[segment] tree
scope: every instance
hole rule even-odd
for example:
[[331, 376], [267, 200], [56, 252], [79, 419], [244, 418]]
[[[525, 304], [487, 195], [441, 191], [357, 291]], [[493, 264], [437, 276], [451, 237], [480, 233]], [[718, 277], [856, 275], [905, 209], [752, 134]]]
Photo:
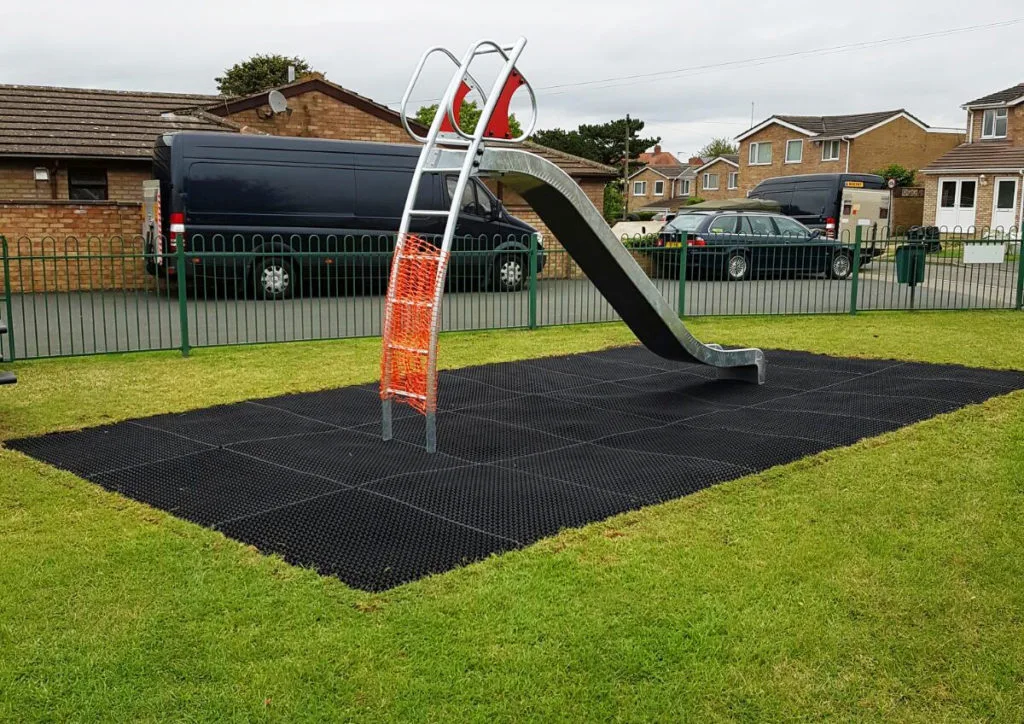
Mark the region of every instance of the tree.
[[258, 54], [225, 70], [223, 76], [214, 78], [220, 93], [229, 96], [243, 96], [256, 93], [288, 83], [288, 66], [294, 66], [296, 78], [314, 72], [307, 62], [299, 57], [289, 57], [277, 54]]
[[624, 203], [623, 192], [621, 186], [621, 181], [614, 181], [607, 184], [604, 189], [603, 202], [603, 214], [605, 219], [610, 223], [622, 218], [624, 209]]
[[[463, 101], [460, 109], [459, 124], [463, 131], [471, 134], [475, 129], [483, 110], [474, 102]], [[438, 104], [421, 107], [415, 115], [415, 119], [424, 126], [430, 126], [437, 112]], [[523, 129], [513, 113], [509, 118], [509, 130], [513, 138], [522, 135]]]
[[706, 159], [711, 159], [725, 155], [733, 155], [738, 153], [738, 147], [726, 138], [714, 138], [699, 151], [697, 155]]
[[[582, 124], [575, 130], [566, 130], [558, 128], [536, 132], [533, 137], [536, 142], [554, 149], [592, 160], [606, 165], [617, 166], [622, 164], [626, 155], [627, 120], [623, 118], [600, 124]], [[628, 122], [629, 144], [629, 160], [633, 161], [646, 149], [661, 142], [661, 137], [641, 138], [639, 134], [646, 124], [642, 121], [631, 117]]]
[[891, 178], [896, 180], [897, 187], [913, 186], [916, 174], [915, 170], [909, 169], [899, 164], [892, 163], [885, 167], [870, 172], [870, 173], [881, 176], [887, 180]]

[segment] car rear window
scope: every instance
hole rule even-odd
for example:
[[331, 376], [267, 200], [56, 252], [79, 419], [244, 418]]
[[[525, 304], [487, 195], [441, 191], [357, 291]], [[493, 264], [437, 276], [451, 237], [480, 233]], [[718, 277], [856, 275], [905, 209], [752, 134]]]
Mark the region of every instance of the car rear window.
[[707, 214], [681, 214], [676, 217], [664, 227], [664, 230], [675, 232], [688, 232], [696, 230], [703, 220], [707, 218]]

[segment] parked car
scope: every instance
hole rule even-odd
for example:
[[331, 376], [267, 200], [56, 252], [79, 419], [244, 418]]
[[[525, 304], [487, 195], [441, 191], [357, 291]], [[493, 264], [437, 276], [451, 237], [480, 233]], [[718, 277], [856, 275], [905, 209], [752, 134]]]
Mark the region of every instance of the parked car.
[[[151, 234], [149, 252], [156, 256], [148, 266], [150, 273], [174, 274], [175, 267], [162, 256], [174, 252], [177, 239], [182, 239], [189, 254], [188, 275], [193, 281], [226, 280], [248, 284], [263, 298], [291, 297], [300, 282], [340, 276], [386, 280], [405, 202], [420, 149], [416, 146], [225, 133], [179, 133], [160, 136], [154, 148], [154, 171], [159, 183], [160, 234]], [[474, 178], [465, 189], [449, 266], [449, 278], [476, 281], [491, 289], [514, 291], [522, 288], [528, 276], [530, 238], [537, 230], [509, 214], [484, 184]], [[456, 182], [456, 174], [424, 174], [416, 207], [447, 211]], [[424, 235], [442, 235], [446, 217], [414, 217], [410, 231]], [[544, 268], [543, 252], [538, 259], [538, 269]]]
[[844, 279], [851, 275], [854, 256], [853, 245], [824, 237], [820, 230], [813, 230], [784, 215], [759, 212], [744, 212], [707, 210], [682, 213], [660, 231], [652, 257], [653, 274], [658, 277], [675, 276], [679, 269], [681, 249], [685, 243], [687, 250], [687, 276], [692, 279], [724, 278], [734, 282], [766, 275], [801, 273], [824, 274], [833, 279]]

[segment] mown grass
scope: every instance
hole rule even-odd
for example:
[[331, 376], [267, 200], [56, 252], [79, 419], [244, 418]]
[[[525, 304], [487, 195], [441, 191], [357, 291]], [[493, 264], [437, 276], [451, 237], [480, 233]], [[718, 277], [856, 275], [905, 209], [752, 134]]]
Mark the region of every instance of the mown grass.
[[[778, 720], [799, 718], [1020, 721], [1024, 714], [1024, 397], [1016, 393], [890, 434], [545, 540], [533, 546], [381, 594], [366, 594], [272, 558], [4, 449], [0, 456], [0, 719], [379, 720]], [[19, 364], [22, 383], [0, 393], [0, 417], [6, 437], [260, 395], [372, 380], [376, 370], [377, 342], [363, 341], [201, 351], [187, 361], [167, 354]], [[1024, 313], [873, 314], [853, 317], [702, 320], [691, 325], [704, 339], [833, 353], [1024, 369]], [[454, 335], [442, 340], [446, 366], [599, 348], [632, 341], [618, 324], [594, 327]]]

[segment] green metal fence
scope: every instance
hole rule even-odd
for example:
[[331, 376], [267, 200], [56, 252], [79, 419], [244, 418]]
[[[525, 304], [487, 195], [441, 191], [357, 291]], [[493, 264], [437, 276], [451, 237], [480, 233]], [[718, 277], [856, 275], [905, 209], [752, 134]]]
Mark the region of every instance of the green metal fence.
[[[3, 307], [8, 323], [8, 357], [19, 359], [152, 350], [189, 350], [198, 347], [373, 336], [380, 335], [385, 287], [393, 235], [335, 237], [206, 239], [193, 235], [170, 255], [147, 252], [142, 238], [0, 239], [3, 256]], [[943, 233], [932, 239], [909, 239], [902, 233], [870, 229], [870, 239], [858, 234], [836, 240], [771, 238], [691, 238], [684, 242], [650, 236], [622, 242], [667, 301], [682, 316], [775, 314], [843, 314], [888, 309], [1021, 309], [1024, 299], [1024, 258], [1017, 233]], [[443, 330], [514, 328], [614, 321], [619, 317], [570, 256], [559, 247], [540, 248], [535, 237], [460, 239], [454, 244], [443, 311]], [[286, 291], [273, 286], [287, 277]]]

